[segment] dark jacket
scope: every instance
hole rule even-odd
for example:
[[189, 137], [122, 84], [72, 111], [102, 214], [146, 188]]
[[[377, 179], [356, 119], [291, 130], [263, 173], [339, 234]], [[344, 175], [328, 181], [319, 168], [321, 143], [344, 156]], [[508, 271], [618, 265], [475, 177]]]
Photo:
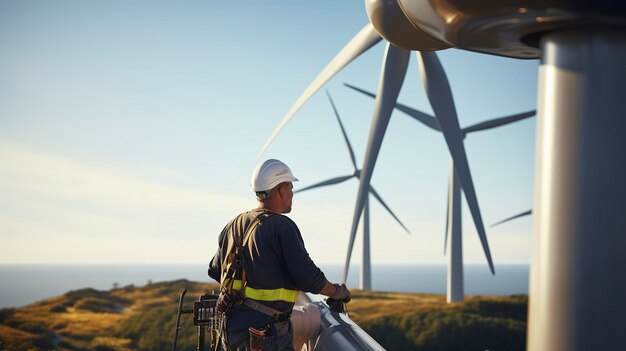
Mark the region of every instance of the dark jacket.
[[[317, 294], [322, 290], [328, 280], [311, 259], [305, 248], [301, 234], [296, 224], [286, 216], [274, 214], [262, 220], [258, 225], [252, 237], [243, 251], [243, 268], [246, 273], [247, 286], [251, 294], [248, 298], [255, 296], [261, 298], [258, 302], [285, 313], [290, 313], [293, 308], [295, 300], [294, 295], [295, 291], [303, 291]], [[233, 309], [228, 316], [227, 330], [238, 330], [247, 328], [251, 326], [257, 327], [265, 324], [269, 321], [270, 317], [241, 304]], [[219, 282], [221, 273], [221, 266], [228, 249], [228, 231], [234, 220], [226, 225], [219, 237], [219, 248], [210, 263], [208, 274], [212, 278]], [[250, 221], [260, 213], [260, 209], [245, 212]], [[241, 279], [240, 275], [235, 278]]]

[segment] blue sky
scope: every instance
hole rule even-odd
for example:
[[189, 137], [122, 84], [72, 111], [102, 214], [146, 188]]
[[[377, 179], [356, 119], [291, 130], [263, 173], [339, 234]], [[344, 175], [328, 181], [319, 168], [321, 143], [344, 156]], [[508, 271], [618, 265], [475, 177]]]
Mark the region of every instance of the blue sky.
[[[218, 232], [233, 215], [257, 205], [249, 188], [250, 173], [257, 161], [255, 156], [285, 113], [314, 77], [368, 21], [362, 1], [165, 2], [161, 1], [1, 1], [0, 9], [0, 263], [205, 263], [215, 250]], [[371, 182], [412, 233], [409, 237], [377, 203], [372, 205], [372, 263], [444, 263], [443, 240], [449, 158], [443, 137], [397, 111], [392, 117]], [[507, 126], [467, 136], [465, 144], [484, 221], [489, 224], [532, 207], [535, 143], [535, 120], [531, 119]], [[438, 52], [452, 86], [461, 126], [536, 108], [537, 61], [514, 60], [453, 49]], [[328, 178], [353, 172], [347, 150], [325, 94], [321, 91], [304, 106], [262, 157], [285, 160], [299, 179], [296, 189]], [[296, 195], [291, 217], [298, 223], [313, 260], [320, 263], [342, 263], [346, 253], [352, 213], [358, 185], [355, 181]], [[326, 86], [336, 103], [360, 163], [363, 158], [369, 130], [373, 101], [342, 86], [344, 81], [375, 92], [384, 48], [382, 42], [353, 62]], [[531, 219], [525, 218], [487, 231], [495, 264], [529, 263]], [[432, 114], [423, 91], [414, 55], [399, 101]], [[471, 218], [464, 203], [464, 258], [467, 263], [486, 263]], [[358, 236], [352, 262], [359, 261], [360, 241]]]

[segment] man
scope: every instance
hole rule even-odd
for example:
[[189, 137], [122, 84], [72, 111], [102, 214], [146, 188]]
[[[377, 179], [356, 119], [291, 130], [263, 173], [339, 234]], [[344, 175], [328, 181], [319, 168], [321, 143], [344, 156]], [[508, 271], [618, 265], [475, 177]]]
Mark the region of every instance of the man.
[[[241, 254], [243, 274], [238, 272], [233, 283], [233, 289], [241, 289], [244, 293], [243, 303], [234, 307], [227, 313], [226, 324], [226, 340], [222, 339], [222, 348], [233, 350], [250, 350], [250, 342], [262, 345], [263, 350], [293, 350], [293, 335], [289, 317], [299, 291], [321, 294], [346, 302], [350, 301], [350, 293], [344, 284], [331, 284], [325, 277], [324, 273], [314, 264], [305, 248], [301, 234], [295, 223], [283, 214], [291, 212], [293, 192], [293, 182], [297, 180], [287, 165], [277, 159], [268, 159], [256, 167], [252, 174], [251, 187], [256, 194], [259, 205], [256, 209], [242, 213], [226, 225], [219, 237], [219, 248], [210, 263], [209, 276], [224, 285], [227, 268], [225, 261], [234, 246], [233, 239], [237, 233], [243, 246]], [[237, 268], [236, 263], [229, 266]]]

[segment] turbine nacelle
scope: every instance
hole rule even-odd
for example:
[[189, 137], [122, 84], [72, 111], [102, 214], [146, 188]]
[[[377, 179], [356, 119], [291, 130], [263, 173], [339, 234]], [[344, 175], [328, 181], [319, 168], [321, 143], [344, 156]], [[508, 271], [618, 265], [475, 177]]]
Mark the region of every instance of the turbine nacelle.
[[365, 5], [367, 13], [371, 23], [378, 33], [388, 41], [399, 47], [409, 50], [418, 50], [431, 51], [451, 48], [450, 44], [441, 41], [432, 36], [425, 33], [420, 28], [416, 26], [407, 18], [399, 5], [398, 0], [365, 0]]
[[380, 35], [395, 45], [404, 48], [414, 50], [438, 50], [451, 47], [508, 57], [527, 59], [534, 59], [540, 57], [539, 38], [545, 33], [565, 29], [598, 26], [626, 26], [626, 4], [609, 0], [584, 0], [574, 1], [552, 0], [507, 0], [485, 1], [444, 0], [365, 0], [366, 9], [371, 22]]

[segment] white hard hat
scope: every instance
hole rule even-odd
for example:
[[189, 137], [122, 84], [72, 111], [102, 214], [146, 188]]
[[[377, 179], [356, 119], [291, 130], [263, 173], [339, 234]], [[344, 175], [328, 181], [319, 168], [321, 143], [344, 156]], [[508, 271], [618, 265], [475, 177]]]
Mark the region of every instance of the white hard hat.
[[275, 159], [269, 159], [259, 164], [253, 171], [251, 179], [251, 187], [252, 191], [257, 192], [265, 191], [273, 189], [276, 186], [283, 182], [291, 182], [299, 180], [294, 177], [289, 167], [284, 163]]

